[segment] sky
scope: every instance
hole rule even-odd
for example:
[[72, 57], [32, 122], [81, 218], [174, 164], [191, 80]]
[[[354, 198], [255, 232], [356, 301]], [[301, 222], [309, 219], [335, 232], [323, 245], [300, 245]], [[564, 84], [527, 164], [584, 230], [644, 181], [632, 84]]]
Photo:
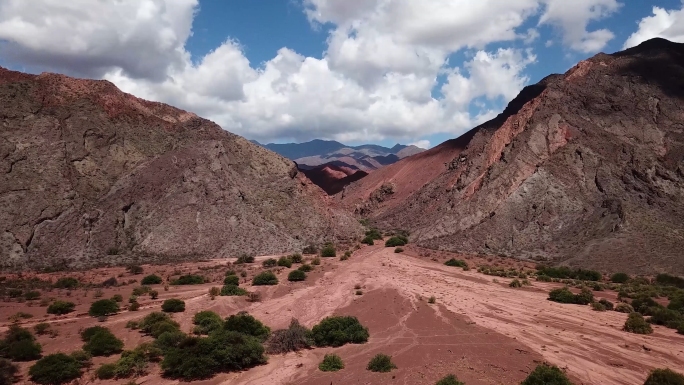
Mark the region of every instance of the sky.
[[599, 52], [613, 53], [657, 36], [684, 43], [684, 0], [211, 0], [0, 0], [0, 66], [28, 73], [57, 72], [79, 77], [109, 80], [124, 91], [146, 99], [167, 103], [210, 119], [228, 131], [265, 143], [301, 142], [316, 139], [330, 139], [349, 144], [373, 143], [391, 146], [395, 143], [414, 144], [427, 148], [464, 133], [501, 112], [525, 85], [533, 84], [549, 74], [567, 72], [574, 64]]

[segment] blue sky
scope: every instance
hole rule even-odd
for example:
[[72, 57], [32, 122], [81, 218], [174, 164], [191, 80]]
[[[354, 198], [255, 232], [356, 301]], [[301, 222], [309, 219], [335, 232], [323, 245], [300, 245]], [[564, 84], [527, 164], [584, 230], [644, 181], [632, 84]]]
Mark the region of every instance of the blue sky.
[[230, 0], [124, 0], [117, 2], [38, 0], [1, 0], [0, 9], [0, 65], [29, 72], [54, 71], [76, 76], [111, 80], [126, 92], [175, 105], [216, 121], [225, 129], [262, 142], [306, 141], [316, 138], [335, 139], [351, 144], [371, 142], [379, 144], [418, 143], [432, 146], [459, 135], [502, 110], [519, 89], [552, 73], [563, 73], [577, 62], [600, 51], [612, 53], [656, 35], [683, 42], [684, 8], [681, 0], [628, 1], [624, 0], [485, 0], [478, 2], [463, 0]]

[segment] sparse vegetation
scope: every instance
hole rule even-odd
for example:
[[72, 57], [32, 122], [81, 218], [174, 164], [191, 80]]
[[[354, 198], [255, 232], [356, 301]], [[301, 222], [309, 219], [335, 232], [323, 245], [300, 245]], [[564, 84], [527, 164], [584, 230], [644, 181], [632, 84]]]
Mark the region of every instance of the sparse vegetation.
[[274, 331], [268, 339], [267, 342], [267, 352], [270, 354], [278, 354], [308, 349], [313, 345], [312, 332], [308, 329], [300, 324], [298, 320], [292, 319], [288, 328]]
[[40, 298], [41, 297], [41, 293], [37, 291], [29, 291], [25, 293], [24, 294], [24, 298], [29, 301], [36, 300]]
[[188, 274], [190, 275], [183, 275], [178, 278], [178, 279], [171, 281], [171, 285], [196, 285], [205, 283], [205, 280], [203, 276]]
[[97, 378], [103, 380], [111, 379], [115, 378], [116, 374], [116, 365], [113, 363], [103, 363], [95, 372], [96, 379]]
[[141, 281], [141, 285], [151, 285], [160, 284], [163, 282], [161, 277], [157, 276], [159, 275], [152, 274], [152, 275], [145, 276]]
[[332, 258], [336, 257], [336, 250], [334, 246], [330, 244], [326, 244], [321, 250], [321, 257], [326, 258]]
[[247, 295], [247, 291], [245, 289], [241, 288], [236, 285], [225, 285], [221, 288], [220, 295], [223, 296], [242, 296]]
[[44, 335], [49, 333], [51, 328], [51, 324], [44, 322], [35, 325], [34, 328], [35, 333], [39, 335]]
[[573, 294], [567, 287], [552, 290], [549, 294], [548, 300], [560, 303], [585, 305], [589, 304], [593, 302], [593, 293], [586, 288], [582, 289], [581, 293], [577, 294]]
[[278, 260], [277, 265], [282, 267], [291, 268], [292, 266], [292, 262], [289, 258], [285, 256], [281, 256]]
[[344, 364], [342, 360], [338, 355], [334, 354], [326, 354], [322, 362], [318, 366], [320, 371], [327, 372], [333, 372], [338, 371], [345, 368]]
[[607, 311], [607, 309], [605, 305], [601, 303], [597, 302], [593, 302], [592, 301], [591, 306], [594, 311], [604, 312], [602, 311]]
[[318, 253], [318, 250], [316, 246], [312, 244], [309, 245], [303, 248], [302, 253], [302, 254], [309, 255], [314, 255]]
[[55, 353], [42, 358], [29, 368], [29, 374], [31, 381], [43, 385], [57, 385], [69, 382], [81, 377], [81, 364], [74, 358], [63, 353]]
[[235, 262], [235, 264], [245, 264], [254, 263], [255, 259], [255, 257], [247, 254], [243, 254], [239, 256]]
[[370, 237], [366, 236], [361, 241], [362, 244], [367, 244], [365, 245], [373, 246], [374, 244], [374, 239]]
[[118, 294], [114, 294], [111, 299], [115, 301], [116, 302], [120, 303], [124, 300], [123, 299], [122, 295]]
[[297, 253], [295, 253], [287, 257], [293, 262], [291, 263], [301, 263], [303, 262], [303, 258], [301, 254]]
[[162, 310], [163, 311], [168, 313], [183, 312], [185, 311], [185, 302], [182, 300], [176, 298], [172, 298], [164, 301], [161, 308]]
[[684, 385], [684, 375], [673, 371], [669, 369], [654, 369], [649, 375], [644, 384], [645, 385]]
[[461, 260], [458, 260], [454, 258], [451, 258], [451, 259], [445, 262], [444, 265], [452, 267], [459, 267], [464, 268], [468, 267], [468, 265], [465, 261]]
[[321, 261], [319, 257], [316, 257], [312, 260], [311, 265], [316, 265], [316, 266], [321, 264]]
[[268, 258], [262, 262], [262, 266], [265, 268], [271, 268], [277, 266], [277, 260], [273, 258]]
[[509, 287], [514, 288], [521, 288], [523, 285], [521, 281], [520, 280], [516, 278], [517, 279], [513, 279], [509, 284]]
[[544, 364], [539, 364], [520, 385], [573, 385], [564, 372], [557, 367]]
[[456, 376], [452, 374], [446, 376], [438, 381], [437, 381], [435, 385], [464, 385], [466, 384], [458, 380]]
[[96, 301], [92, 304], [89, 310], [89, 315], [93, 317], [107, 316], [118, 313], [120, 309], [117, 302], [111, 299], [104, 299]]
[[327, 346], [338, 347], [350, 343], [358, 344], [367, 342], [369, 336], [368, 329], [361, 324], [356, 317], [350, 316], [336, 316], [334, 317], [326, 317], [317, 325], [312, 328], [312, 335], [315, 345], [320, 346]]
[[304, 281], [306, 278], [306, 273], [300, 270], [292, 270], [288, 275], [288, 281], [296, 282], [299, 281]]
[[378, 354], [373, 357], [370, 361], [367, 366], [367, 370], [374, 372], [389, 372], [394, 369], [397, 369], [397, 367], [391, 360], [391, 356], [383, 354]]
[[313, 270], [313, 267], [311, 265], [307, 264], [303, 264], [297, 269], [304, 272], [309, 272]]
[[650, 324], [647, 323], [642, 314], [635, 312], [630, 314], [623, 327], [623, 330], [631, 333], [638, 334], [650, 334], [654, 332]]
[[270, 271], [264, 271], [253, 278], [252, 284], [256, 286], [271, 285], [276, 285], [278, 284], [278, 280], [274, 273]]
[[237, 332], [257, 338], [259, 341], [263, 342], [267, 340], [270, 334], [270, 329], [248, 313], [243, 311], [229, 317], [225, 320], [224, 327], [225, 330]]
[[394, 236], [390, 238], [385, 242], [385, 247], [396, 247], [405, 246], [407, 242], [403, 239], [397, 236]]

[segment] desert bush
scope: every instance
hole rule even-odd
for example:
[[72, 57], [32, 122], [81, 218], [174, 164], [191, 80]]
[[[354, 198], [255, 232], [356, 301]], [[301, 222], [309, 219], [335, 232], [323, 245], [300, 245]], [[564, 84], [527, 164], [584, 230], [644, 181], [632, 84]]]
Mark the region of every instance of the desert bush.
[[88, 314], [93, 317], [108, 316], [119, 312], [119, 306], [117, 302], [111, 299], [103, 299], [94, 302], [91, 306], [89, 310]]
[[84, 329], [80, 332], [80, 336], [82, 341], [84, 342], [88, 342], [95, 334], [102, 332], [110, 332], [108, 331], [110, 330], [105, 327], [99, 326], [95, 326]]
[[638, 334], [649, 334], [653, 333], [651, 325], [646, 322], [644, 318], [640, 313], [635, 312], [630, 314], [623, 327], [623, 330], [631, 333]]
[[303, 257], [302, 255], [298, 253], [295, 253], [287, 257], [293, 262], [291, 263], [302, 263], [303, 261]]
[[40, 358], [42, 349], [41, 345], [35, 341], [35, 338], [28, 329], [23, 328], [17, 325], [11, 325], [7, 331], [4, 339], [0, 343], [0, 357], [4, 357], [16, 361], [31, 361]]
[[225, 330], [213, 332], [209, 337], [187, 337], [179, 343], [177, 347], [166, 349], [161, 366], [164, 376], [189, 381], [209, 378], [216, 373], [247, 369], [251, 367], [265, 363], [264, 349], [259, 340], [251, 336], [236, 332]]
[[161, 333], [168, 331], [179, 331], [179, 324], [171, 319], [167, 314], [160, 312], [153, 312], [144, 317], [138, 324], [138, 326], [143, 333], [152, 335], [156, 339]]
[[402, 239], [400, 237], [394, 236], [390, 238], [385, 242], [385, 247], [396, 247], [405, 246], [406, 242]]
[[140, 304], [136, 301], [134, 301], [129, 304], [128, 309], [130, 311], [138, 311], [140, 307]]
[[174, 285], [196, 285], [205, 283], [205, 281], [204, 277], [197, 275], [187, 274], [189, 275], [183, 275], [181, 276], [177, 279], [172, 281], [171, 284]]
[[212, 311], [199, 311], [193, 318], [193, 324], [196, 325], [192, 332], [195, 334], [202, 335], [206, 335], [213, 331], [221, 329], [223, 326], [223, 321], [221, 317], [216, 313]]
[[338, 371], [345, 368], [344, 364], [342, 360], [338, 355], [334, 354], [326, 354], [322, 362], [318, 366], [320, 371], [327, 372], [333, 372]]
[[44, 357], [37, 361], [29, 370], [29, 374], [31, 381], [43, 385], [57, 385], [70, 382], [81, 377], [81, 365], [76, 359], [63, 353], [56, 353]]
[[647, 296], [642, 295], [632, 300], [631, 304], [634, 309], [638, 312], [644, 315], [650, 315], [652, 309], [661, 308], [662, 306], [654, 300]]
[[123, 342], [107, 329], [102, 327], [100, 330], [89, 336], [82, 349], [94, 356], [109, 356], [121, 352], [124, 346]]
[[332, 258], [336, 257], [336, 250], [334, 246], [329, 244], [328, 244], [321, 249], [321, 257], [326, 258]]
[[76, 278], [70, 277], [64, 277], [58, 279], [53, 286], [54, 288], [65, 289], [74, 289], [78, 287], [79, 287], [80, 283]]
[[237, 275], [237, 272], [236, 271], [231, 269], [232, 270], [228, 270], [225, 272], [225, 276]]
[[664, 274], [658, 274], [655, 279], [655, 283], [660, 285], [667, 286], [672, 286], [680, 288], [684, 288], [684, 278], [663, 273]]
[[128, 378], [132, 376], [140, 376], [146, 374], [148, 365], [150, 361], [159, 361], [162, 354], [162, 350], [152, 344], [146, 343], [147, 344], [142, 344], [133, 350], [128, 350], [123, 352], [115, 364], [114, 371], [114, 376], [117, 378]]
[[398, 248], [395, 248], [394, 253], [400, 253], [404, 252], [404, 249], [400, 247], [396, 247]]
[[597, 302], [602, 305], [603, 305], [606, 309], [610, 311], [614, 309], [614, 304], [610, 301], [606, 299], [602, 299]]
[[22, 319], [29, 319], [33, 317], [33, 315], [29, 313], [23, 312], [20, 311], [8, 317], [8, 321], [9, 320], [13, 322], [17, 322], [21, 320]]
[[648, 320], [648, 322], [653, 324], [665, 326], [671, 328], [676, 329], [679, 324], [684, 321], [684, 315], [677, 311], [669, 309], [663, 308], [657, 308], [652, 311], [651, 316]]
[[311, 265], [307, 264], [303, 264], [297, 269], [299, 270], [306, 273], [307, 272], [309, 272], [313, 270], [313, 267]]
[[224, 285], [232, 285], [239, 286], [239, 282], [240, 280], [238, 276], [234, 275], [230, 275], [230, 276], [225, 277], [224, 281]]
[[300, 270], [292, 270], [288, 275], [288, 280], [293, 282], [300, 281], [304, 281], [306, 278], [306, 273]]
[[223, 296], [242, 296], [247, 295], [248, 291], [235, 285], [225, 285], [221, 288], [220, 295]]
[[362, 244], [366, 244], [370, 246], [373, 246], [374, 244], [374, 239], [370, 237], [366, 236], [361, 241]]
[[628, 274], [624, 273], [616, 273], [612, 275], [611, 274], [610, 280], [611, 282], [616, 283], [624, 283], [628, 282], [630, 278]]
[[321, 261], [319, 257], [315, 257], [311, 262], [311, 265], [320, 265], [321, 263]]
[[71, 353], [70, 352], [70, 356], [76, 360], [79, 364], [81, 368], [87, 368], [91, 366], [92, 366], [92, 356], [90, 353], [83, 350], [78, 350]]
[[137, 287], [133, 289], [132, 294], [133, 296], [137, 296], [136, 297], [145, 295], [151, 292], [151, 287], [144, 285], [143, 286]]
[[341, 261], [345, 261], [349, 259], [350, 258], [352, 254], [351, 251], [345, 251], [345, 252], [340, 258]]
[[221, 289], [217, 287], [214, 287], [210, 288], [208, 293], [211, 299], [213, 299], [221, 294]]
[[25, 293], [24, 294], [24, 298], [27, 300], [35, 300], [40, 298], [41, 294], [40, 292], [36, 291], [29, 291]]
[[271, 268], [277, 266], [278, 261], [277, 260], [273, 258], [268, 258], [270, 259], [267, 259], [262, 262], [262, 266], [265, 268]]
[[564, 372], [557, 367], [544, 364], [539, 364], [520, 385], [573, 385]]
[[164, 301], [161, 308], [162, 310], [163, 311], [168, 313], [183, 312], [185, 311], [185, 302], [182, 300], [176, 298], [172, 298]]
[[279, 266], [290, 268], [292, 267], [292, 262], [289, 258], [285, 256], [282, 256], [278, 259], [277, 264]]
[[276, 285], [278, 284], [278, 280], [274, 273], [270, 271], [264, 271], [253, 278], [252, 284], [256, 286], [271, 285]]
[[437, 381], [435, 385], [464, 385], [466, 384], [458, 380], [456, 376], [452, 374], [446, 376], [438, 381]]
[[117, 285], [118, 283], [117, 279], [113, 277], [111, 277], [102, 282], [101, 286], [106, 287], [113, 287]]
[[243, 254], [239, 256], [235, 262], [235, 264], [247, 264], [252, 263], [255, 261], [255, 257], [247, 254]]
[[391, 356], [383, 354], [378, 354], [372, 358], [369, 362], [367, 366], [367, 370], [374, 372], [389, 372], [397, 367], [391, 360]]
[[571, 269], [568, 267], [563, 266], [559, 267], [546, 267], [542, 266], [537, 269], [537, 275], [543, 275], [548, 276], [553, 278], [568, 279], [574, 279], [588, 281], [599, 281], [603, 278], [601, 273], [596, 271], [591, 270], [579, 269]]
[[628, 313], [626, 314], [632, 313], [635, 311], [633, 307], [629, 304], [624, 302], [621, 302], [616, 305], [614, 310], [617, 312], [624, 313]]
[[308, 349], [313, 345], [312, 332], [308, 329], [300, 324], [297, 319], [292, 319], [288, 328], [274, 331], [268, 339], [267, 342], [267, 350], [269, 354], [278, 354]]
[[684, 314], [684, 295], [680, 294], [673, 296], [670, 300], [669, 304], [667, 306], [668, 309], [678, 311]]
[[317, 346], [327, 346], [338, 347], [350, 343], [358, 344], [367, 342], [369, 336], [368, 329], [361, 324], [356, 317], [350, 316], [337, 316], [333, 317], [326, 317], [318, 324], [313, 327], [312, 331], [312, 335], [314, 342]]
[[150, 298], [154, 300], [155, 299], [157, 299], [159, 295], [158, 291], [154, 290], [150, 290], [148, 294], [149, 294]]
[[429, 296], [428, 303], [431, 304], [435, 304], [436, 302], [436, 298], [435, 296], [431, 296], [430, 298]]
[[509, 283], [509, 287], [514, 288], [520, 288], [523, 286], [521, 281], [516, 278]]
[[451, 258], [451, 259], [445, 262], [444, 265], [452, 267], [459, 267], [464, 268], [468, 266], [466, 262], [462, 260], [458, 260], [454, 258]]
[[684, 385], [684, 375], [680, 374], [669, 369], [654, 369], [649, 375], [644, 384], [645, 385]]
[[133, 264], [128, 266], [127, 265], [126, 269], [130, 274], [135, 275], [142, 274], [144, 270], [142, 266], [135, 264]]
[[35, 333], [39, 335], [44, 335], [49, 333], [51, 326], [49, 323], [43, 322], [35, 325], [34, 328]]
[[225, 321], [223, 326], [225, 330], [242, 333], [256, 338], [262, 342], [266, 341], [270, 334], [270, 329], [258, 320], [246, 312], [242, 311], [234, 315], [229, 316]]
[[115, 378], [116, 374], [115, 373], [116, 368], [116, 364], [112, 363], [103, 363], [95, 372], [96, 379], [97, 378], [103, 380], [111, 379]]
[[365, 236], [373, 240], [381, 240], [383, 239], [383, 235], [382, 234], [379, 230], [375, 228], [371, 228], [365, 232]]
[[17, 366], [10, 361], [6, 359], [0, 358], [0, 385], [9, 385], [14, 383], [15, 377], [19, 370], [18, 366]]
[[555, 302], [562, 303], [575, 303], [575, 295], [568, 289], [566, 287], [552, 290], [549, 294], [548, 300]]
[[318, 253], [318, 250], [316, 246], [311, 244], [303, 248], [302, 253], [302, 254], [309, 255], [314, 255]]
[[593, 302], [594, 298], [593, 293], [589, 290], [585, 288], [583, 288], [580, 293], [575, 295], [575, 303], [578, 304], [583, 305], [587, 305]]
[[604, 304], [597, 302], [592, 302], [591, 305], [592, 309], [595, 311], [603, 312], [607, 310], [606, 306]]
[[18, 298], [22, 296], [23, 294], [23, 290], [19, 289], [10, 289], [7, 291], [7, 295], [11, 298]]
[[356, 295], [358, 296], [363, 295], [363, 291], [361, 290], [356, 290], [355, 292], [355, 296]]
[[110, 299], [114, 300], [114, 301], [119, 303], [123, 301], [123, 299], [122, 295], [118, 294], [116, 294]]
[[541, 274], [543, 275], [538, 275], [536, 278], [537, 281], [542, 282], [552, 282], [552, 278], [546, 275]]
[[163, 282], [161, 277], [157, 276], [159, 275], [152, 274], [152, 275], [145, 276], [141, 281], [141, 285], [151, 285], [160, 284]]

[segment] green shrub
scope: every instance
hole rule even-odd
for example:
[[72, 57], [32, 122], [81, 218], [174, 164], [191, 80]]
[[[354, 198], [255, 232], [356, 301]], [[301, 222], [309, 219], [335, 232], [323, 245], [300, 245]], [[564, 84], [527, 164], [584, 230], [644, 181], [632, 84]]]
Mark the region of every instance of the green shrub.
[[39, 335], [43, 335], [48, 334], [51, 328], [51, 324], [44, 322], [35, 325], [34, 328], [35, 333]]
[[107, 329], [103, 328], [104, 330], [98, 331], [89, 337], [87, 341], [83, 346], [83, 350], [94, 356], [109, 356], [121, 352], [124, 346], [123, 342], [119, 339]]
[[348, 343], [353, 343], [357, 344], [367, 342], [369, 336], [368, 329], [361, 325], [357, 318], [352, 316], [338, 316], [334, 317], [326, 317], [317, 325], [313, 327], [312, 332], [314, 343], [318, 346], [327, 346], [338, 347]]
[[237, 332], [252, 336], [263, 342], [267, 340], [270, 334], [270, 329], [258, 320], [246, 312], [242, 311], [234, 315], [229, 316], [225, 321], [224, 326], [225, 330]]
[[123, 299], [122, 295], [118, 294], [116, 294], [110, 299], [114, 300], [114, 301], [119, 303], [123, 301]]
[[165, 331], [179, 331], [179, 324], [171, 319], [167, 314], [160, 312], [153, 312], [144, 317], [142, 321], [139, 322], [138, 326], [143, 333], [151, 335], [156, 338]]
[[662, 273], [656, 276], [655, 283], [665, 286], [672, 286], [680, 288], [684, 288], [684, 278]]
[[177, 279], [172, 281], [171, 284], [174, 285], [196, 285], [205, 283], [205, 280], [203, 276], [188, 274], [190, 275], [183, 275], [181, 276]]
[[592, 302], [591, 305], [592, 309], [595, 311], [603, 312], [607, 310], [606, 306], [601, 303], [597, 302]]
[[305, 247], [304, 247], [302, 251], [302, 254], [311, 255], [317, 254], [318, 252], [317, 247], [314, 245], [309, 245]]
[[74, 289], [78, 287], [79, 287], [80, 283], [76, 278], [70, 277], [62, 277], [64, 278], [59, 278], [53, 286], [54, 288], [65, 289]]
[[668, 309], [673, 310], [679, 311], [680, 313], [684, 314], [684, 295], [681, 295], [681, 294], [676, 296], [672, 297], [667, 307]]
[[303, 264], [297, 269], [299, 270], [306, 273], [307, 272], [309, 272], [313, 270], [313, 267], [311, 265], [307, 264]]
[[682, 322], [684, 322], [684, 315], [677, 311], [664, 308], [656, 308], [651, 312], [651, 316], [648, 321], [648, 322], [653, 324], [665, 326], [671, 328], [676, 328]]
[[40, 292], [36, 291], [29, 291], [25, 293], [24, 294], [24, 298], [27, 300], [35, 300], [40, 298], [41, 294]]
[[137, 301], [132, 301], [128, 307], [128, 310], [131, 311], [138, 311], [140, 307], [140, 305]]
[[49, 305], [47, 309], [47, 313], [50, 314], [61, 315], [69, 313], [73, 311], [75, 307], [75, 303], [64, 301], [60, 301], [58, 300]]
[[435, 296], [431, 296], [430, 298], [429, 296], [428, 303], [430, 304], [434, 304], [436, 303], [436, 299]]
[[288, 257], [282, 256], [278, 259], [277, 265], [283, 267], [291, 268], [292, 266], [292, 262]]
[[438, 381], [437, 381], [435, 385], [464, 385], [466, 384], [458, 380], [456, 376], [452, 374], [446, 376]]
[[193, 331], [196, 334], [201, 335], [205, 335], [210, 333], [223, 327], [223, 321], [221, 317], [216, 313], [212, 311], [199, 311], [193, 318], [193, 324], [196, 325]]
[[276, 285], [278, 284], [278, 280], [274, 273], [270, 271], [264, 271], [253, 278], [252, 284], [256, 286], [271, 285]]
[[240, 280], [238, 276], [234, 275], [230, 275], [230, 276], [225, 277], [224, 281], [224, 285], [230, 285], [239, 286], [239, 284]]
[[548, 276], [553, 278], [568, 279], [574, 279], [588, 281], [600, 281], [603, 277], [601, 273], [596, 271], [581, 269], [571, 269], [568, 267], [562, 266], [560, 267], [540, 267], [536, 270], [538, 275], [543, 275]]
[[141, 285], [151, 285], [160, 284], [163, 282], [161, 277], [153, 274], [145, 277], [141, 280]]
[[573, 385], [563, 371], [561, 371], [558, 367], [545, 364], [539, 364], [521, 384], [522, 385]]
[[321, 261], [319, 257], [315, 257], [311, 262], [311, 265], [316, 265], [316, 266], [321, 264]]
[[445, 262], [444, 265], [452, 267], [459, 267], [463, 268], [468, 267], [468, 265], [465, 261], [461, 260], [458, 260], [454, 258], [451, 258], [451, 259]]
[[9, 385], [14, 383], [15, 377], [19, 370], [18, 366], [17, 366], [10, 361], [6, 359], [0, 358], [0, 385]]
[[366, 244], [370, 246], [373, 246], [374, 244], [374, 239], [370, 237], [366, 236], [361, 241], [362, 244]]
[[78, 350], [71, 353], [70, 356], [79, 362], [81, 368], [87, 368], [91, 366], [92, 366], [92, 355], [89, 353], [85, 351], [82, 350]]
[[142, 274], [144, 270], [142, 266], [135, 264], [131, 264], [126, 267], [126, 269], [130, 274], [135, 275]]
[[29, 370], [29, 374], [31, 381], [43, 385], [57, 385], [70, 382], [81, 377], [81, 365], [77, 360], [63, 353], [59, 353], [46, 356], [37, 361]]
[[103, 363], [95, 372], [95, 374], [96, 378], [104, 380], [111, 379], [115, 378], [115, 374], [116, 364], [112, 363]]
[[302, 255], [298, 253], [294, 253], [288, 257], [293, 263], [302, 263], [303, 261], [303, 257]]
[[587, 305], [593, 302], [594, 298], [593, 293], [589, 290], [585, 288], [583, 288], [579, 294], [575, 295], [575, 303], [578, 304], [583, 305]]
[[391, 356], [383, 354], [378, 354], [373, 357], [370, 361], [367, 366], [367, 370], [374, 372], [389, 372], [397, 367], [391, 360]]
[[622, 302], [621, 302], [616, 305], [614, 310], [617, 312], [630, 314], [634, 312], [634, 308], [629, 304]]
[[0, 341], [0, 357], [5, 357], [15, 361], [31, 361], [40, 358], [42, 349], [41, 345], [35, 341], [35, 338], [29, 330], [13, 324], [9, 328], [5, 335], [4, 340]]
[[321, 250], [321, 257], [326, 258], [335, 258], [336, 256], [336, 250], [334, 246], [332, 245], [325, 245]]
[[396, 247], [405, 246], [406, 242], [402, 239], [400, 237], [394, 236], [390, 238], [385, 242], [385, 247]]
[[610, 311], [614, 309], [614, 304], [610, 301], [606, 299], [602, 299], [597, 302], [602, 305], [606, 308], [606, 310]]
[[235, 285], [224, 285], [221, 290], [220, 293], [221, 296], [244, 296], [248, 294], [247, 290], [246, 290]]
[[628, 274], [624, 273], [616, 273], [612, 275], [611, 274], [610, 280], [611, 282], [616, 283], [624, 283], [628, 282], [630, 278]]
[[84, 342], [88, 342], [95, 334], [102, 332], [111, 332], [106, 327], [98, 326], [94, 326], [85, 329], [80, 332], [80, 336], [82, 341]]
[[631, 333], [638, 334], [649, 334], [653, 333], [651, 325], [646, 322], [644, 318], [640, 313], [635, 312], [630, 314], [623, 327], [623, 330]]
[[89, 315], [93, 317], [110, 316], [108, 315], [116, 314], [120, 310], [117, 302], [111, 299], [103, 299], [97, 301], [92, 304], [89, 310]]
[[271, 268], [277, 266], [278, 261], [277, 260], [273, 258], [268, 258], [270, 259], [267, 259], [262, 262], [262, 266], [265, 268]]
[[541, 274], [543, 275], [538, 275], [536, 278], [537, 281], [542, 282], [552, 282], [552, 278], [546, 275]]
[[575, 303], [575, 295], [566, 287], [552, 290], [549, 294], [548, 300], [555, 302], [562, 303], [566, 303], [570, 304]]
[[151, 344], [147, 343], [139, 346], [132, 350], [124, 351], [119, 359], [115, 364], [114, 372], [115, 378], [127, 378], [133, 376], [141, 376], [147, 373], [147, 369], [149, 361], [159, 361], [162, 354], [162, 350]]
[[188, 336], [179, 330], [174, 331], [167, 331], [159, 335], [155, 341], [154, 345], [159, 348], [163, 351], [165, 351], [171, 348], [175, 348], [179, 346], [182, 341]]
[[217, 373], [242, 370], [265, 363], [264, 348], [256, 338], [241, 333], [225, 330], [213, 332], [209, 337], [187, 337], [179, 343], [177, 347], [173, 347], [166, 350], [163, 361], [161, 363], [161, 368], [165, 377], [181, 379], [187, 381], [206, 379]]
[[344, 364], [342, 360], [338, 355], [334, 354], [326, 354], [322, 362], [318, 366], [320, 371], [327, 372], [335, 372], [345, 368]]
[[509, 287], [514, 288], [520, 288], [523, 286], [521, 282], [521, 281], [516, 278], [509, 283]]
[[684, 375], [680, 374], [669, 369], [654, 369], [650, 374], [643, 385], [684, 385]]
[[312, 332], [308, 329], [300, 324], [297, 319], [292, 319], [288, 329], [282, 329], [274, 331], [268, 339], [267, 342], [267, 351], [271, 354], [279, 354], [297, 351], [310, 348], [313, 344], [312, 336]]
[[255, 261], [255, 257], [247, 254], [243, 254], [239, 256], [235, 262], [235, 264], [245, 264], [252, 263]]
[[164, 301], [161, 307], [162, 311], [169, 313], [184, 312], [185, 310], [185, 302], [182, 300], [176, 298], [172, 298]]
[[373, 240], [381, 240], [383, 239], [383, 235], [382, 234], [379, 230], [375, 228], [370, 228], [372, 229], [367, 230], [365, 234], [366, 237], [368, 237]]
[[306, 278], [306, 273], [300, 270], [292, 270], [288, 275], [288, 280], [293, 282], [300, 281], [304, 281]]
[[345, 251], [345, 252], [340, 258], [341, 261], [345, 261], [349, 259], [350, 258], [352, 254], [351, 251]]

